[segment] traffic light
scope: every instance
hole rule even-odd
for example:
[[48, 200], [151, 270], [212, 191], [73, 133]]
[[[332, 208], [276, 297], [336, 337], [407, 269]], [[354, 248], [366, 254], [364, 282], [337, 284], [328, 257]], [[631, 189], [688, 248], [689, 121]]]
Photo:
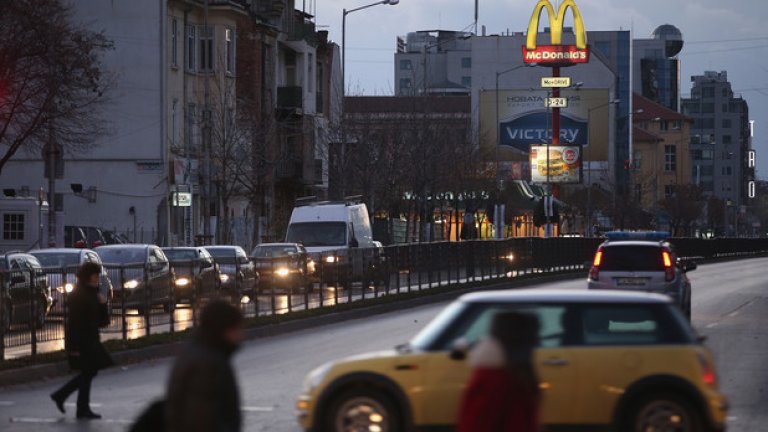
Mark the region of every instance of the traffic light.
[[624, 162], [624, 170], [629, 171], [631, 168], [631, 163], [629, 159], [625, 159]]

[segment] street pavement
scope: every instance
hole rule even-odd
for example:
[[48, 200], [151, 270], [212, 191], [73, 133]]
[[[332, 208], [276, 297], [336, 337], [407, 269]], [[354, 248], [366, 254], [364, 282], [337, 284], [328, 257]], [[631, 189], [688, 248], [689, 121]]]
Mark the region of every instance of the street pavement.
[[[693, 285], [693, 324], [700, 333], [708, 337], [708, 344], [715, 352], [721, 386], [731, 399], [732, 409], [729, 418], [729, 431], [768, 431], [768, 370], [765, 366], [768, 353], [768, 287], [765, 276], [768, 257], [723, 263], [703, 265], [690, 274]], [[310, 369], [332, 359], [367, 351], [385, 349], [406, 341], [444, 307], [445, 302], [375, 316], [248, 342], [236, 356], [235, 361], [241, 388], [245, 431], [298, 431], [293, 415], [294, 398], [300, 390], [303, 377]], [[0, 430], [9, 432], [24, 431], [123, 431], [150, 401], [162, 397], [171, 359], [149, 361], [105, 371], [96, 378], [92, 395], [94, 410], [105, 415], [104, 421], [79, 422], [74, 419], [74, 405], [68, 405], [68, 416], [59, 415], [48, 396], [65, 378], [0, 389]], [[581, 279], [537, 286], [541, 288], [585, 289], [585, 282]]]

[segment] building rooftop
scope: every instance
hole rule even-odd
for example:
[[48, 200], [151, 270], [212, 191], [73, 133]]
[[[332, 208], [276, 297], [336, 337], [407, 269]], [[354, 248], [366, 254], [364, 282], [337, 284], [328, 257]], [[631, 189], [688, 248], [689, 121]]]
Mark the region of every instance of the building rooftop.
[[641, 95], [633, 92], [633, 108], [635, 111], [633, 118], [634, 121], [649, 121], [658, 118], [665, 120], [676, 120], [693, 122], [693, 119], [668, 108]]

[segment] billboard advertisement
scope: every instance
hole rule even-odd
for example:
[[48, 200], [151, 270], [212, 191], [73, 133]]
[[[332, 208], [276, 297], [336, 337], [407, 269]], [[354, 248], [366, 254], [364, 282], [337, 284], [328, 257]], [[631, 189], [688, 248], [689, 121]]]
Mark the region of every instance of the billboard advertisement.
[[[499, 143], [499, 155], [501, 160], [527, 161], [531, 145], [538, 145], [551, 141], [551, 111], [544, 107], [547, 90], [498, 90], [498, 125], [496, 125], [497, 112], [496, 93], [493, 89], [480, 92], [479, 120], [481, 148], [487, 157], [495, 157], [496, 143]], [[560, 142], [565, 145], [584, 146], [586, 159], [594, 161], [608, 161], [609, 129], [609, 93], [607, 89], [562, 89], [561, 96], [568, 99], [568, 106], [561, 109], [561, 121]]]
[[549, 146], [549, 158], [547, 158], [547, 145], [533, 145], [530, 149], [530, 157], [531, 181], [535, 183], [545, 183], [548, 181], [551, 183], [580, 183], [581, 179], [581, 149], [577, 146]]

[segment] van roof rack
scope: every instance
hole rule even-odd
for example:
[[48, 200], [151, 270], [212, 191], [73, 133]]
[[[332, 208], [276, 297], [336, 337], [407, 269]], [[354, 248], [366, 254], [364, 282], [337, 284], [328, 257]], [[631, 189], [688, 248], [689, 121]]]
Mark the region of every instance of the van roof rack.
[[347, 196], [343, 199], [347, 205], [353, 205], [362, 203], [362, 200], [363, 196], [361, 195], [353, 195], [351, 196]]
[[295, 204], [297, 207], [310, 205], [313, 204], [317, 203], [318, 200], [316, 196], [308, 196], [304, 197], [300, 197], [295, 199]]

